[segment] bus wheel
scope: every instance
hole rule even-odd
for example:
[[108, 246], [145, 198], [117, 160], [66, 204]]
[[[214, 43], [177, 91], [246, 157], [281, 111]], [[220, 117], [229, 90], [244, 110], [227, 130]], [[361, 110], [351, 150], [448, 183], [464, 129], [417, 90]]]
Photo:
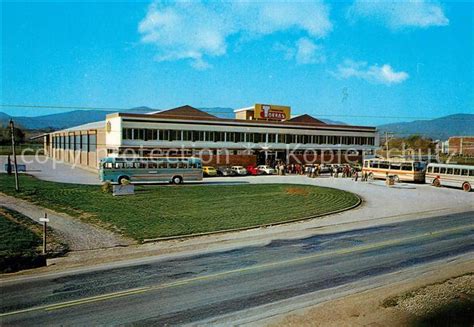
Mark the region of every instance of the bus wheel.
[[397, 183], [401, 182], [400, 181], [400, 179], [398, 175], [395, 175], [394, 177], [394, 181]]
[[440, 180], [437, 178], [432, 181], [432, 186], [439, 187], [441, 186]]
[[172, 181], [172, 184], [181, 184], [183, 181], [182, 177], [178, 176], [174, 176], [171, 181]]
[[374, 179], [374, 174], [373, 173], [369, 173], [368, 178], [369, 181], [373, 181]]
[[129, 177], [125, 176], [122, 176], [118, 178], [118, 183], [119, 185], [123, 185], [129, 182], [130, 181]]
[[470, 192], [472, 189], [471, 185], [467, 182], [463, 183], [462, 187], [465, 192]]

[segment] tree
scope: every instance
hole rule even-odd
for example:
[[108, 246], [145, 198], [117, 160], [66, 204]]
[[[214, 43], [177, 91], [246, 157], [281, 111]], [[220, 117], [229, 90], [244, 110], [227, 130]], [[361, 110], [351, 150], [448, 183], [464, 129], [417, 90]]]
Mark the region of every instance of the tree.
[[[11, 133], [10, 128], [6, 126], [2, 126], [1, 128], [0, 126], [0, 145], [7, 145], [11, 144]], [[15, 127], [14, 135], [15, 137], [15, 143], [20, 144], [24, 143], [25, 139], [25, 134], [23, 130], [17, 127]]]

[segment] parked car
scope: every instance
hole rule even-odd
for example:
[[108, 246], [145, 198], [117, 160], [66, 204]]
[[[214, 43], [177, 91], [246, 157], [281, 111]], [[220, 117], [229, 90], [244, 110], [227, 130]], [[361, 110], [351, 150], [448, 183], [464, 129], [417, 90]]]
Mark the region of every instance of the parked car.
[[247, 170], [242, 166], [232, 166], [231, 169], [233, 171], [237, 174], [235, 175], [240, 175], [242, 176], [247, 175]]
[[219, 167], [218, 166], [217, 171], [218, 176], [236, 176], [236, 172], [229, 167]]
[[261, 173], [267, 175], [271, 175], [276, 173], [275, 169], [274, 169], [267, 165], [260, 165], [256, 167]]
[[210, 166], [203, 166], [203, 175], [206, 177], [211, 177], [216, 176], [218, 175], [217, 171], [214, 167]]
[[247, 173], [250, 175], [260, 175], [261, 173], [257, 168], [257, 167], [249, 165], [249, 166], [246, 167]]
[[321, 174], [326, 173], [330, 173], [330, 169], [332, 169], [332, 167], [328, 165], [321, 165], [320, 168], [320, 172]]

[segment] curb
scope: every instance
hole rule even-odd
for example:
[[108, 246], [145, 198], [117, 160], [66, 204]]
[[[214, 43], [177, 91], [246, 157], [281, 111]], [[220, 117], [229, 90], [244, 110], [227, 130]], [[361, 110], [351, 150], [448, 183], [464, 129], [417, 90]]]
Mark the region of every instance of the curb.
[[358, 198], [358, 202], [352, 206], [342, 209], [336, 210], [321, 214], [310, 216], [289, 220], [271, 223], [246, 227], [237, 228], [208, 232], [197, 233], [174, 236], [154, 238], [150, 239], [145, 239], [140, 242], [142, 244], [157, 242], [161, 241], [178, 240], [183, 240], [203, 236], [208, 236], [249, 230], [253, 229], [264, 228], [275, 226], [303, 221], [322, 217], [343, 212], [354, 209], [360, 206], [364, 201], [358, 194], [352, 193], [354, 195]]

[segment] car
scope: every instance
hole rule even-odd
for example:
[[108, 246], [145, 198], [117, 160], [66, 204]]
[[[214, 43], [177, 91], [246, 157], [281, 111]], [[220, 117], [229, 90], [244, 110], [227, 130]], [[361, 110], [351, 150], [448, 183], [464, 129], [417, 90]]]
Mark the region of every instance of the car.
[[275, 169], [274, 169], [267, 165], [260, 165], [256, 167], [260, 172], [266, 175], [271, 175], [276, 173]]
[[250, 165], [246, 167], [247, 173], [250, 175], [259, 175], [262, 173], [254, 166]]
[[207, 177], [211, 177], [216, 176], [218, 175], [217, 171], [214, 167], [210, 166], [203, 166], [203, 175]]
[[232, 166], [231, 169], [233, 171], [237, 174], [235, 175], [239, 175], [243, 176], [247, 175], [247, 170], [242, 166]]
[[218, 176], [236, 176], [236, 172], [234, 171], [229, 167], [219, 167], [218, 166], [217, 171]]

